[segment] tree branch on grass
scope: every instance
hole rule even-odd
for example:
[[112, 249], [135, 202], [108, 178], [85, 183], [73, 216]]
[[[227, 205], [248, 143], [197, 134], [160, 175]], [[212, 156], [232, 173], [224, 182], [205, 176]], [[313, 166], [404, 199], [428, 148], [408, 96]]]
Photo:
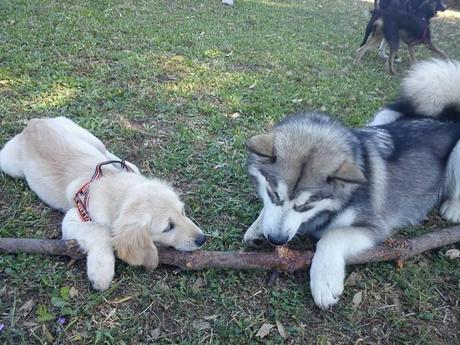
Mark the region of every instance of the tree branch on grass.
[[[289, 249], [288, 247], [279, 247], [273, 252], [230, 252], [208, 251], [183, 252], [167, 249], [160, 250], [159, 257], [162, 264], [175, 266], [185, 270], [200, 270], [208, 268], [253, 269], [275, 270], [289, 272], [308, 268], [315, 252]], [[395, 261], [401, 263], [413, 256], [429, 250], [460, 241], [460, 226], [457, 226], [434, 231], [412, 238], [399, 241], [390, 240], [383, 244], [366, 251], [348, 260], [347, 265], [361, 264], [382, 261]], [[83, 259], [86, 255], [80, 251], [76, 241], [5, 238], [0, 238], [0, 253], [13, 253], [22, 252], [39, 254], [68, 256], [74, 259]]]

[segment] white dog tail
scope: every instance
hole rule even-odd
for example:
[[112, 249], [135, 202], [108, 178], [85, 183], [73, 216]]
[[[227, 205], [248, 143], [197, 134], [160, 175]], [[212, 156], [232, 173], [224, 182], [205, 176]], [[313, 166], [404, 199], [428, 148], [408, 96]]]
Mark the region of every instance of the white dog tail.
[[416, 114], [433, 117], [439, 117], [447, 107], [456, 107], [460, 112], [460, 61], [439, 59], [431, 59], [414, 65], [402, 82], [402, 97], [408, 100], [414, 108]]
[[23, 178], [24, 176], [22, 167], [21, 154], [20, 133], [6, 143], [4, 147], [0, 151], [0, 170], [9, 175], [13, 177]]
[[431, 59], [417, 64], [412, 67], [402, 82], [401, 96], [399, 100], [392, 104], [386, 106], [378, 112], [368, 126], [384, 125], [396, 121], [401, 118], [410, 119], [410, 118], [431, 117], [437, 118], [442, 121], [451, 121], [460, 122], [460, 62], [453, 60]]

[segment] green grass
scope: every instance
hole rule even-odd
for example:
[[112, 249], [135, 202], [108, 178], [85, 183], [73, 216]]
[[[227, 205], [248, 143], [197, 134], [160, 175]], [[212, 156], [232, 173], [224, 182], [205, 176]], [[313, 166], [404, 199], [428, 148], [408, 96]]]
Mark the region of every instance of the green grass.
[[[220, 250], [241, 250], [243, 234], [261, 207], [245, 172], [245, 139], [268, 128], [287, 113], [313, 108], [325, 110], [351, 126], [362, 126], [378, 108], [396, 98], [400, 78], [387, 76], [375, 51], [365, 56], [363, 67], [351, 64], [368, 18], [369, 2], [338, 0], [313, 1], [237, 0], [234, 7], [222, 6], [219, 0], [95, 1], [3, 0], [0, 9], [0, 146], [21, 129], [26, 118], [66, 115], [101, 138], [112, 151], [137, 163], [145, 174], [168, 179], [181, 191], [189, 212], [212, 238], [205, 249]], [[6, 326], [0, 333], [0, 343], [13, 344], [77, 343], [86, 344], [146, 344], [150, 343], [215, 344], [284, 343], [275, 327], [262, 341], [254, 336], [262, 324], [281, 322], [287, 332], [286, 344], [459, 344], [460, 261], [445, 258], [445, 248], [410, 259], [405, 268], [397, 271], [391, 262], [349, 268], [358, 278], [332, 311], [321, 311], [314, 307], [305, 275], [282, 275], [271, 288], [266, 286], [266, 273], [213, 270], [192, 273], [163, 268], [149, 272], [118, 262], [113, 286], [103, 294], [92, 290], [86, 278], [84, 261], [67, 268], [67, 259], [18, 254], [0, 256], [0, 322]], [[42, 204], [23, 182], [0, 176], [0, 237], [59, 238], [61, 214]], [[458, 16], [433, 20], [434, 38], [451, 57], [459, 56]], [[408, 67], [408, 53], [401, 49], [402, 63], [396, 66], [402, 74]], [[430, 229], [430, 223], [405, 232], [411, 236]], [[351, 301], [355, 293], [363, 291], [363, 301], [356, 308]], [[422, 46], [417, 51], [420, 60], [431, 56]], [[197, 279], [202, 279], [203, 287], [193, 288]], [[63, 326], [56, 320], [63, 315], [67, 321]]]

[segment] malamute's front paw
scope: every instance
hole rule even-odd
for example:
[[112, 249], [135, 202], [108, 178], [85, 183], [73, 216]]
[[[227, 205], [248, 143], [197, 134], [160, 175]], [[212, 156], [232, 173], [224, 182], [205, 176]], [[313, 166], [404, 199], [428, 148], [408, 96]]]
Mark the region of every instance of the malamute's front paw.
[[456, 199], [448, 199], [442, 204], [440, 208], [440, 212], [443, 218], [449, 221], [456, 223], [460, 223], [460, 200]]
[[316, 305], [322, 309], [326, 309], [338, 302], [339, 298], [343, 291], [345, 274], [345, 263], [343, 258], [328, 258], [320, 255], [317, 257], [315, 253], [310, 270], [310, 286], [312, 295]]

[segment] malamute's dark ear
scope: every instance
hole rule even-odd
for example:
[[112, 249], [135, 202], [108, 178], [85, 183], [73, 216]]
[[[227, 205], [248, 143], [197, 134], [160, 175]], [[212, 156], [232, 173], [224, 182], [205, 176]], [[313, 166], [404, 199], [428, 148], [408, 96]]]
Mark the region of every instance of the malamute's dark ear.
[[361, 184], [366, 182], [367, 180], [360, 168], [354, 164], [347, 161], [344, 161], [341, 165], [330, 177], [332, 179], [337, 179], [345, 182], [352, 183]]
[[246, 142], [246, 146], [249, 151], [263, 157], [274, 158], [274, 152], [273, 148], [274, 142], [274, 137], [272, 132], [268, 134], [264, 134], [256, 135], [250, 138]]

